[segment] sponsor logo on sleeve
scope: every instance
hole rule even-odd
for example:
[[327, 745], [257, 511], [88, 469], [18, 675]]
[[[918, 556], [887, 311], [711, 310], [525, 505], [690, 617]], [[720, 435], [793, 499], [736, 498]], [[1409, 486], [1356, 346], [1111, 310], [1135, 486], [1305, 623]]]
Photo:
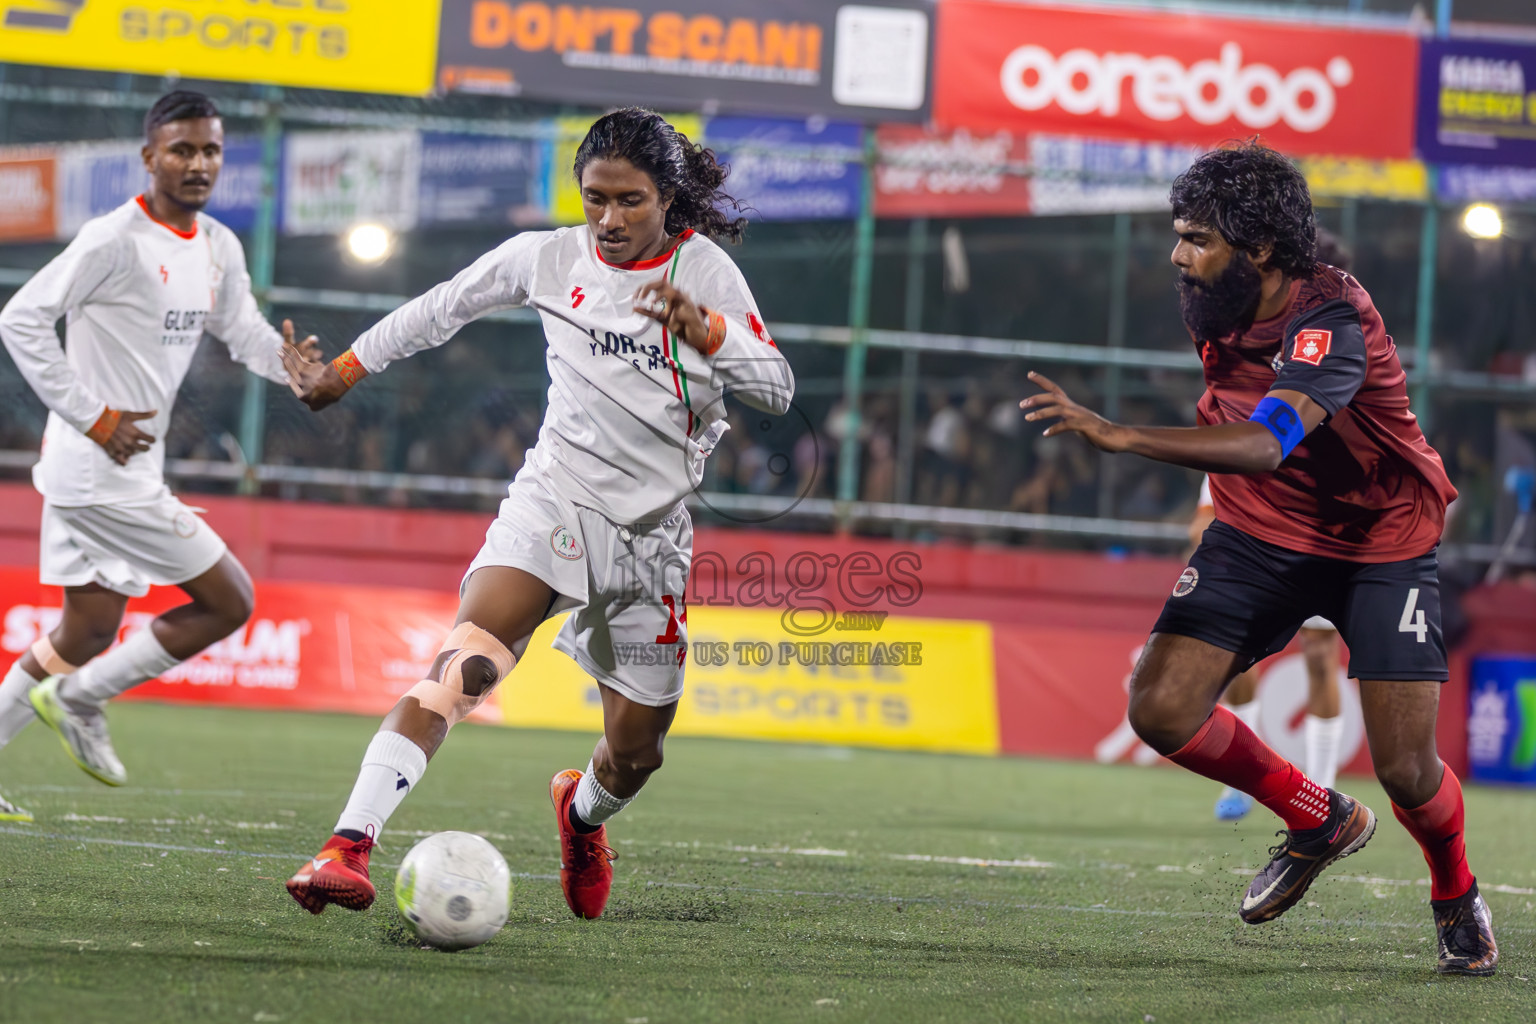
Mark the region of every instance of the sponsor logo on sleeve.
[[1322, 360], [1329, 352], [1331, 344], [1331, 330], [1308, 329], [1297, 332], [1292, 355], [1292, 359], [1318, 367]]
[[763, 322], [755, 313], [749, 311], [747, 317], [749, 325], [757, 339], [766, 343], [771, 346], [776, 347], [776, 344], [769, 335]]

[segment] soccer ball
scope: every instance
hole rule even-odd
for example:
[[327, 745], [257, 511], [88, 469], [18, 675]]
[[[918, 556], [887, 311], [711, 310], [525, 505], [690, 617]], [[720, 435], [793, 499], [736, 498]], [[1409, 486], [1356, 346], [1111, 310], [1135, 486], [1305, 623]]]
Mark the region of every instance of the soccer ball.
[[476, 947], [492, 938], [507, 922], [511, 897], [510, 871], [503, 857], [491, 843], [477, 834], [446, 830], [423, 839], [408, 852], [395, 875], [395, 896], [397, 905], [409, 929], [425, 944], [448, 952]]

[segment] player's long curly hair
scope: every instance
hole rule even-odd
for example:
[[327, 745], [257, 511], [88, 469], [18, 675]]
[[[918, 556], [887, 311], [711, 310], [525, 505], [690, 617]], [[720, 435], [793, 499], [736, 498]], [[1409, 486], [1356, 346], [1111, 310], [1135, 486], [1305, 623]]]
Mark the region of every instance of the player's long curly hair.
[[585, 166], [594, 159], [623, 158], [650, 176], [662, 197], [673, 200], [664, 221], [667, 233], [675, 235], [689, 228], [711, 237], [740, 241], [746, 222], [745, 218], [727, 216], [722, 207], [740, 210], [738, 202], [721, 189], [729, 169], [719, 164], [713, 151], [692, 143], [656, 112], [632, 106], [608, 113], [593, 124], [580, 146], [574, 159], [574, 173], [579, 185]]
[[1170, 197], [1174, 217], [1217, 230], [1230, 245], [1252, 255], [1265, 246], [1273, 247], [1267, 264], [1294, 278], [1312, 273], [1317, 263], [1317, 229], [1309, 190], [1301, 171], [1284, 156], [1252, 139], [1206, 153], [1173, 182]]

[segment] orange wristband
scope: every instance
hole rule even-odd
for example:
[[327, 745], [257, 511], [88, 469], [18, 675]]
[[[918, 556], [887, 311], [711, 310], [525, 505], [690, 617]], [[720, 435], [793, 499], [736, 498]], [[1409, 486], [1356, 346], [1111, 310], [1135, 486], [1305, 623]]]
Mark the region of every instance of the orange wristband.
[[705, 357], [712, 356], [722, 347], [726, 336], [726, 321], [721, 314], [711, 311], [703, 311], [707, 313], [708, 332], [704, 348], [700, 351]]
[[348, 388], [352, 387], [368, 373], [352, 351], [349, 349], [333, 359], [331, 364]]
[[121, 420], [122, 412], [108, 407], [102, 413], [97, 420], [86, 432], [86, 436], [99, 445], [104, 446], [113, 435]]

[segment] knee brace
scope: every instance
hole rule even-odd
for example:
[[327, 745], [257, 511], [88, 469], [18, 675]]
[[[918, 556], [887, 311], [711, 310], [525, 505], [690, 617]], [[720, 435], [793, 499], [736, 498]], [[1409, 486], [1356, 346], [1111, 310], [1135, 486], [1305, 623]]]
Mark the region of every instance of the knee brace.
[[45, 634], [34, 642], [30, 649], [34, 658], [48, 675], [66, 675], [77, 671], [78, 667], [64, 660], [57, 652], [48, 636]]
[[[421, 706], [443, 716], [451, 727], [469, 715], [488, 698], [495, 687], [514, 667], [516, 659], [512, 652], [488, 632], [466, 621], [455, 627], [439, 651], [439, 655], [449, 654], [440, 671], [440, 680], [423, 680], [414, 685], [405, 695], [416, 699]], [[495, 669], [494, 679], [485, 685], [466, 681], [462, 672], [466, 662], [472, 657], [481, 657], [490, 661]]]

